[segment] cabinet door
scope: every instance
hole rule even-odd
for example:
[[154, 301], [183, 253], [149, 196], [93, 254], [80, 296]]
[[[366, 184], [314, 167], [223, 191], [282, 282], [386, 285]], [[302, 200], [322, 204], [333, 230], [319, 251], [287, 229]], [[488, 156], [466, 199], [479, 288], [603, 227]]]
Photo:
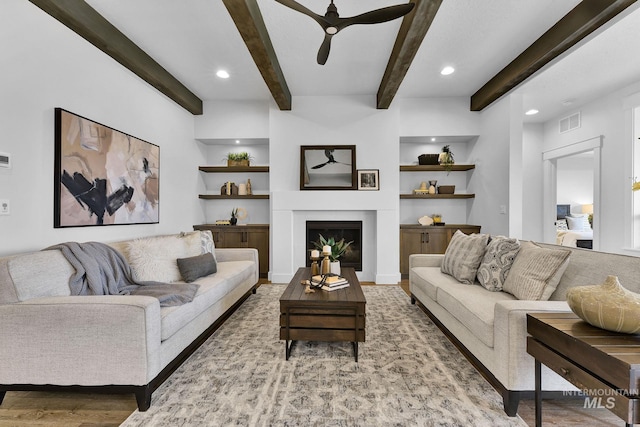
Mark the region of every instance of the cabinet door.
[[269, 269], [269, 231], [266, 227], [263, 229], [253, 229], [248, 232], [248, 239], [246, 245], [248, 247], [258, 249], [259, 265], [259, 272], [261, 277], [267, 277]]
[[232, 248], [247, 247], [247, 230], [241, 230], [234, 228], [230, 228], [234, 226], [229, 226], [229, 230], [225, 229], [222, 233], [222, 247], [227, 248]]
[[449, 239], [447, 234], [447, 230], [443, 229], [435, 228], [431, 228], [422, 232], [424, 233], [423, 240], [423, 251], [420, 253], [435, 254], [444, 254], [448, 245], [450, 239]]
[[424, 237], [423, 230], [419, 229], [400, 229], [400, 268], [401, 274], [409, 274], [409, 255], [419, 253], [423, 253], [423, 244]]

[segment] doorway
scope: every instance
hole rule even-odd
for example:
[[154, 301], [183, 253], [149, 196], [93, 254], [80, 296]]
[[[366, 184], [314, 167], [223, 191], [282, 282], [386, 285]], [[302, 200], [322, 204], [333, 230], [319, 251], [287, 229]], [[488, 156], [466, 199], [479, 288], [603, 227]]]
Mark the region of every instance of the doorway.
[[[597, 250], [599, 246], [600, 200], [600, 161], [602, 141], [602, 136], [589, 139], [559, 148], [543, 152], [543, 178], [544, 182], [543, 211], [543, 229], [545, 242], [554, 244], [558, 243], [558, 234], [556, 230], [556, 222], [558, 214], [557, 204], [570, 206], [570, 212], [574, 214], [592, 213], [592, 248]], [[583, 182], [590, 179], [592, 183], [580, 184], [577, 191], [579, 179]], [[592, 192], [592, 197], [589, 197], [588, 191]]]

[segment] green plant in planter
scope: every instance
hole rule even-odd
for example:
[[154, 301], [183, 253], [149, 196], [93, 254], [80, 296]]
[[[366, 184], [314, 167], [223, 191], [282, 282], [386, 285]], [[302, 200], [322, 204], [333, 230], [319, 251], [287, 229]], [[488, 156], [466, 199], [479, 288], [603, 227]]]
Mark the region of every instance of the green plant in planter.
[[349, 246], [354, 242], [352, 241], [346, 243], [344, 238], [337, 242], [335, 240], [333, 237], [326, 239], [319, 233], [319, 240], [315, 242], [311, 242], [317, 250], [318, 249], [322, 254], [323, 247], [327, 245], [331, 247], [331, 253], [329, 256], [330, 260], [333, 262], [337, 261], [347, 250]]
[[243, 152], [235, 153], [229, 152], [227, 155], [225, 159], [228, 163], [241, 162], [247, 162], [247, 164], [252, 160], [252, 156], [247, 152]]
[[442, 149], [442, 151], [439, 156], [439, 162], [444, 168], [447, 172], [448, 174], [452, 169], [453, 164], [454, 166], [454, 156], [450, 149], [450, 145], [445, 145]]

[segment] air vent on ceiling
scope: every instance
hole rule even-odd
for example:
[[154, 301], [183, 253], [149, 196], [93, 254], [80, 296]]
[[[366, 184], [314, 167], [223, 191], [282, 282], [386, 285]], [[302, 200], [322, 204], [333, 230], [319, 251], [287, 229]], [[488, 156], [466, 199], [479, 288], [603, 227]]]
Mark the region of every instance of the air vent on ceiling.
[[1, 153], [0, 151], [0, 167], [10, 168], [11, 167], [10, 156], [8, 153]]
[[574, 114], [564, 118], [560, 119], [559, 124], [559, 132], [564, 133], [579, 128], [581, 125], [581, 118], [580, 111]]

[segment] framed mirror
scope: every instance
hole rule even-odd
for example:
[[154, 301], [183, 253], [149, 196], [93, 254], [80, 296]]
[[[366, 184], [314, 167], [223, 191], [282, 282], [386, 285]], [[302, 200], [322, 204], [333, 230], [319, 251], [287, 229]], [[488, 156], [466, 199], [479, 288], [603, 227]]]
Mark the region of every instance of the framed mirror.
[[356, 168], [355, 145], [317, 145], [315, 146], [301, 146], [300, 175], [300, 190], [351, 190], [356, 189]]

